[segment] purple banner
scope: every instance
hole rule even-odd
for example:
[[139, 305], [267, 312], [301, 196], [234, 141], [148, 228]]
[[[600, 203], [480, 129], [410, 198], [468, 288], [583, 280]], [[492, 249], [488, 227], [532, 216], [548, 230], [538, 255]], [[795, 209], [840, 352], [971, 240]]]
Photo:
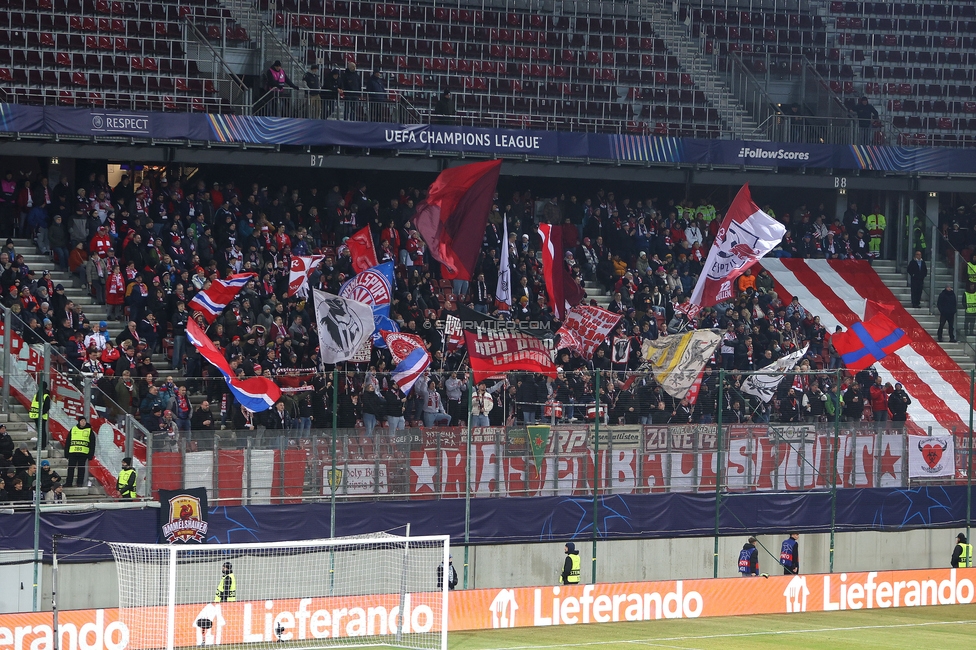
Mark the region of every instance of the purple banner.
[[[472, 499], [469, 537], [472, 544], [518, 543], [591, 538], [593, 534], [593, 499], [573, 497]], [[966, 486], [903, 489], [846, 489], [837, 491], [836, 531], [874, 530], [886, 531], [963, 526], [966, 520]], [[597, 528], [600, 539], [655, 538], [706, 536], [714, 534], [715, 498], [709, 495], [675, 493], [650, 495], [615, 495], [599, 499]], [[830, 528], [831, 497], [827, 491], [810, 492], [725, 494], [721, 500], [720, 535], [771, 534], [794, 530], [805, 532], [827, 532]], [[210, 508], [206, 543], [254, 543], [330, 537], [330, 506], [322, 504], [222, 507]], [[411, 523], [412, 535], [449, 534], [455, 544], [464, 542], [465, 503], [461, 498], [428, 501], [339, 503], [336, 508], [337, 537], [392, 529]], [[99, 540], [150, 543], [160, 542], [156, 508], [138, 510], [116, 510], [42, 515], [41, 549], [49, 555], [53, 533]], [[33, 546], [33, 514], [25, 512], [4, 516], [0, 528], [0, 550], [27, 549]], [[65, 540], [61, 548], [77, 561], [107, 558], [109, 549], [74, 540]]]
[[976, 173], [976, 150], [966, 149], [756, 142], [736, 140], [703, 140], [644, 135], [630, 135], [494, 129], [455, 126], [419, 125], [184, 113], [144, 113], [0, 104], [0, 132], [95, 136], [115, 136], [236, 143], [317, 146], [337, 146], [511, 156], [526, 156], [661, 163], [681, 163], [738, 166], [825, 168], [843, 170], [863, 169], [908, 173], [913, 172]]

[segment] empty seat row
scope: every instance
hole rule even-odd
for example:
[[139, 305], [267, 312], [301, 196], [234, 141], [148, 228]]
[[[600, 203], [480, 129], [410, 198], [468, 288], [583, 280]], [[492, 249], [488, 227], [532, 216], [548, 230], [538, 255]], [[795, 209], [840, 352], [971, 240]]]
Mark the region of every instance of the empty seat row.
[[103, 71], [123, 73], [158, 73], [176, 75], [199, 76], [199, 70], [196, 62], [183, 59], [175, 59], [151, 57], [137, 57], [98, 55], [62, 52], [46, 52], [42, 53], [16, 50], [12, 51], [0, 49], [0, 64], [21, 67], [47, 68], [52, 70], [65, 69], [76, 69], [80, 71]]
[[18, 98], [16, 103], [72, 106], [149, 111], [186, 112], [190, 111], [220, 113], [232, 108], [217, 99], [193, 97], [181, 97], [173, 95], [146, 95], [134, 96], [128, 93], [95, 92], [75, 90], [40, 89], [17, 87], [9, 91]]
[[803, 29], [822, 28], [823, 22], [822, 17], [803, 14], [764, 13], [757, 12], [701, 9], [697, 9], [692, 11], [692, 22], [693, 26], [701, 24], [705, 25], [754, 27]]
[[175, 92], [202, 95], [216, 93], [216, 88], [211, 80], [163, 77], [156, 75], [141, 76], [137, 75], [123, 75], [90, 73], [77, 71], [73, 72], [61, 72], [50, 70], [0, 67], [0, 80], [26, 84], [30, 86], [77, 87], [136, 92]]
[[916, 2], [902, 3], [880, 2], [846, 2], [835, 0], [829, 4], [829, 11], [834, 14], [875, 15], [920, 16], [969, 18], [976, 17], [976, 6], [969, 2], [947, 3], [922, 3]]
[[939, 100], [896, 100], [889, 100], [886, 105], [888, 110], [892, 112], [899, 112], [916, 113], [920, 112], [929, 113], [939, 113], [944, 114], [949, 113], [958, 114], [962, 113], [971, 114], [976, 114], [976, 102], [970, 101], [966, 102]]

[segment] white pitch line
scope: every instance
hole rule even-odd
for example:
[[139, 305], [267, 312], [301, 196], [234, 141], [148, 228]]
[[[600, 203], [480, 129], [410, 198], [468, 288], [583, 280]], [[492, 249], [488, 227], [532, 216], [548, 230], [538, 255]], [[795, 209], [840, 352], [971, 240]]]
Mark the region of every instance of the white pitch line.
[[945, 621], [883, 625], [872, 625], [828, 628], [819, 628], [722, 634], [666, 637], [641, 639], [623, 639], [608, 641], [597, 641], [571, 644], [547, 645], [493, 646], [484, 650], [544, 650], [552, 648], [576, 648], [604, 646], [619, 643], [642, 644], [654, 644], [658, 642], [748, 637], [836, 632], [876, 629], [911, 628], [932, 626], [976, 624], [975, 620]]

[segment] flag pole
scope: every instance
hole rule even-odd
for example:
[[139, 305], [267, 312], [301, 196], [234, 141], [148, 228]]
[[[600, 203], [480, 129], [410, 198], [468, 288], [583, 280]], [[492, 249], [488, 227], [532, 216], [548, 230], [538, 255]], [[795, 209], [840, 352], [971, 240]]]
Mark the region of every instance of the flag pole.
[[473, 372], [469, 372], [467, 383], [468, 402], [467, 419], [466, 463], [465, 474], [465, 510], [464, 543], [463, 589], [469, 589], [469, 552], [471, 489], [471, 471], [472, 461], [471, 457], [472, 439], [472, 406]]
[[970, 371], [969, 423], [968, 446], [967, 455], [968, 459], [967, 476], [967, 504], [966, 527], [966, 536], [968, 541], [970, 539], [972, 495], [972, 483], [973, 461], [972, 455], [973, 449], [973, 437], [974, 415], [973, 409], [976, 396], [976, 367]]
[[836, 512], [837, 500], [837, 465], [840, 429], [840, 416], [842, 405], [841, 380], [842, 371], [839, 367], [835, 373], [835, 380], [837, 391], [837, 397], [834, 416], [834, 441], [831, 457], [831, 518], [829, 548], [829, 572], [833, 573], [834, 568]]
[[[337, 422], [338, 400], [338, 366], [334, 365], [332, 373], [333, 382], [332, 401], [332, 428], [331, 451], [330, 496], [330, 538], [335, 538], [336, 518], [336, 493], [338, 485], [337, 474]], [[330, 552], [330, 594], [333, 593], [335, 574], [335, 560], [334, 553]]]
[[718, 402], [716, 431], [717, 435], [716, 460], [716, 480], [714, 538], [713, 559], [713, 577], [718, 578], [719, 550], [720, 514], [721, 500], [721, 464], [722, 456], [721, 452], [723, 441], [722, 437], [724, 384], [724, 368], [720, 368], [718, 376], [718, 387], [717, 396]]
[[600, 472], [599, 447], [600, 403], [601, 374], [599, 367], [595, 371], [595, 388], [594, 392], [595, 404], [594, 449], [594, 482], [593, 505], [593, 527], [592, 550], [591, 583], [596, 585], [597, 571], [597, 548], [598, 526], [598, 503]]

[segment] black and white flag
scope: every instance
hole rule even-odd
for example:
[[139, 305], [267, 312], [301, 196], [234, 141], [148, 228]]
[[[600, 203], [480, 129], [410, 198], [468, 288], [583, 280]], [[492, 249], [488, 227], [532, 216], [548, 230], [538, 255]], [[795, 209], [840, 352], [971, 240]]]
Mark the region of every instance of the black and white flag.
[[374, 328], [373, 312], [371, 307], [363, 303], [314, 289], [313, 294], [319, 338], [321, 359], [323, 364], [332, 364], [351, 359], [371, 336]]

